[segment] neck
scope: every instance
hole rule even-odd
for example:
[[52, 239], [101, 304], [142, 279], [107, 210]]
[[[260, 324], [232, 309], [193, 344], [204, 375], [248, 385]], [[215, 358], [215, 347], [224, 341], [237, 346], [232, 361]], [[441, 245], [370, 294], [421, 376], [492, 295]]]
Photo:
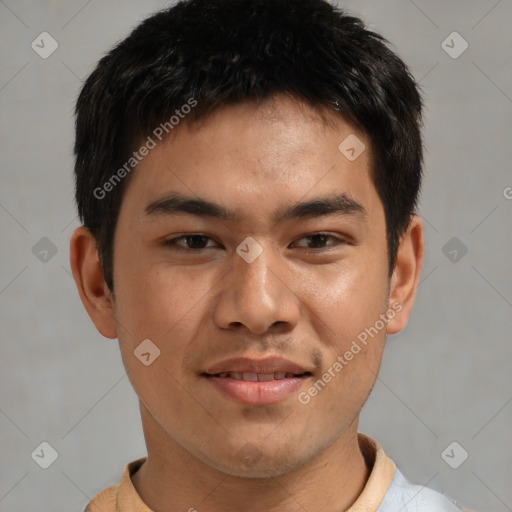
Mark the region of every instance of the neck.
[[243, 510], [247, 512], [273, 511], [286, 512], [299, 512], [318, 509], [319, 502], [324, 510], [347, 511], [361, 493], [367, 481], [370, 471], [359, 448], [357, 432], [357, 419], [334, 443], [312, 460], [298, 469], [279, 476], [267, 478], [252, 478], [233, 476], [217, 470], [196, 458], [167, 436], [159, 425], [141, 408], [142, 418], [148, 453], [147, 459], [140, 469], [132, 476], [132, 483], [145, 504], [154, 512], [165, 512], [170, 509], [175, 510], [207, 512], [223, 512], [227, 510]]

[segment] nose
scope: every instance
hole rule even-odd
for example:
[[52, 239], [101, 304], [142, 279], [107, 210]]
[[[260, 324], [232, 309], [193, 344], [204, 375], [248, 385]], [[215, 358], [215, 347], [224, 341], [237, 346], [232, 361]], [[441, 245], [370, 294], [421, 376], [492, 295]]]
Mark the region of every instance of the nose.
[[300, 314], [300, 300], [293, 290], [293, 283], [290, 269], [286, 269], [286, 262], [280, 261], [270, 247], [263, 247], [262, 253], [253, 261], [249, 263], [237, 253], [233, 253], [233, 267], [219, 285], [219, 290], [214, 305], [214, 322], [223, 329], [245, 329], [258, 336], [266, 333], [275, 334], [290, 331], [298, 323]]

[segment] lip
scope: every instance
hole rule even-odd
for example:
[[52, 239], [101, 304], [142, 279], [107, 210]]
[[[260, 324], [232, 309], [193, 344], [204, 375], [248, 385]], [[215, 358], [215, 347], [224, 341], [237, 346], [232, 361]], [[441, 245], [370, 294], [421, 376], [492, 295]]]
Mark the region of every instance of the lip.
[[285, 399], [291, 395], [296, 394], [305, 381], [312, 376], [309, 374], [299, 377], [287, 377], [277, 380], [252, 382], [226, 377], [221, 377], [203, 374], [203, 377], [217, 390], [235, 402], [247, 405], [258, 406], [262, 406], [275, 404]]
[[208, 368], [204, 373], [211, 375], [227, 372], [271, 373], [280, 372], [301, 374], [313, 371], [286, 359], [278, 357], [269, 357], [262, 359], [240, 358], [233, 358], [222, 361]]
[[[217, 363], [210, 367], [201, 376], [225, 396], [238, 403], [255, 406], [263, 406], [277, 403], [296, 393], [300, 388], [312, 375], [310, 370], [292, 361], [277, 357], [270, 357], [265, 359], [233, 358]], [[271, 380], [258, 380], [254, 381], [242, 380], [229, 375], [231, 372], [255, 374], [260, 378], [260, 374], [285, 374]]]

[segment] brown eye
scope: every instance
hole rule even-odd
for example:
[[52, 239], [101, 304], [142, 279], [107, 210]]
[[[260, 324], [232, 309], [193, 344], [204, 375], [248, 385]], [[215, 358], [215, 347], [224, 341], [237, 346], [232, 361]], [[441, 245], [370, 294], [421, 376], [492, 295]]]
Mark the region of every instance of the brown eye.
[[[321, 233], [313, 233], [315, 234], [306, 235], [298, 240], [306, 240], [308, 241], [306, 246], [301, 246], [310, 249], [323, 249], [337, 246], [341, 244], [345, 243], [344, 240], [329, 234]], [[331, 240], [334, 243], [327, 243]]]
[[209, 237], [202, 234], [186, 234], [170, 239], [164, 241], [164, 245], [168, 247], [168, 246], [175, 247], [179, 250], [201, 250], [207, 248], [207, 244], [209, 240], [214, 241]]

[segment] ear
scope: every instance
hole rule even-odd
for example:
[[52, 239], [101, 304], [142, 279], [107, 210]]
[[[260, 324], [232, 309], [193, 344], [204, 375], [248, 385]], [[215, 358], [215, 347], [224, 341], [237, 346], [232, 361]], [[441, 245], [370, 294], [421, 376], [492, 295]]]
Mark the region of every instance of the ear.
[[401, 239], [398, 250], [394, 269], [391, 277], [388, 304], [388, 309], [396, 312], [395, 316], [388, 321], [387, 325], [387, 334], [395, 334], [404, 329], [407, 324], [409, 316], [413, 306], [420, 277], [424, 254], [423, 225], [421, 218], [416, 215], [412, 216], [408, 227]]
[[70, 263], [73, 275], [81, 300], [91, 319], [100, 333], [107, 338], [117, 338], [117, 331], [114, 313], [114, 303], [113, 296], [105, 282], [103, 273], [98, 254], [96, 240], [87, 228], [82, 226], [75, 229], [70, 239]]

